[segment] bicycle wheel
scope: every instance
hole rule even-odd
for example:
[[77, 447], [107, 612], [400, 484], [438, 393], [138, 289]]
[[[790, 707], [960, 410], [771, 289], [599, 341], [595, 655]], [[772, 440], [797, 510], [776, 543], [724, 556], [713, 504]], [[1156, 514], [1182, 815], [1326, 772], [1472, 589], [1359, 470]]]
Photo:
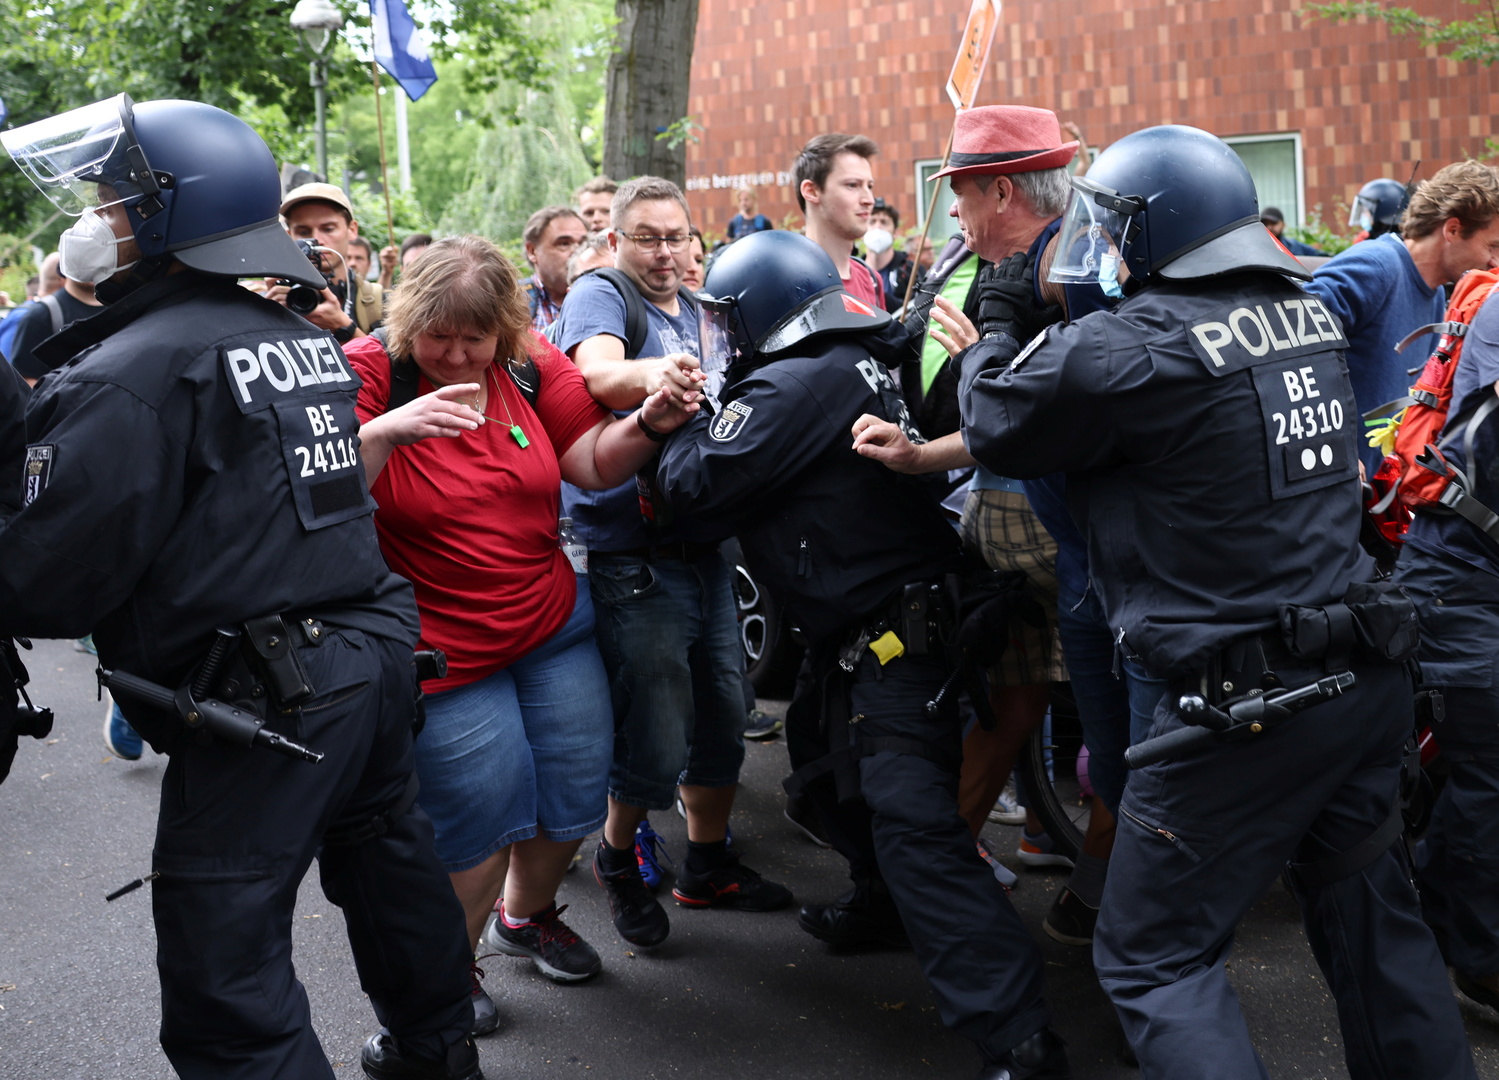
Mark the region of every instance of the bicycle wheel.
[[1090, 820], [1092, 800], [1078, 774], [1078, 762], [1083, 745], [1081, 724], [1068, 686], [1054, 688], [1049, 722], [1038, 726], [1022, 748], [1018, 764], [1026, 790], [1026, 807], [1032, 811], [1051, 838], [1058, 853], [1076, 859]]

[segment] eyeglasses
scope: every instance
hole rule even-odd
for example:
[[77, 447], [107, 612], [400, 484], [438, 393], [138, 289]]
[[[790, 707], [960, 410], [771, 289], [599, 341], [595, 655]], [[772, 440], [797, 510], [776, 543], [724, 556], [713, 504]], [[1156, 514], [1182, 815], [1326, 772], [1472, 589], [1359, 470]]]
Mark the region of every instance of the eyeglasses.
[[644, 234], [638, 235], [621, 233], [621, 235], [634, 242], [643, 252], [652, 253], [658, 252], [663, 244], [669, 252], [674, 253], [685, 251], [691, 239], [691, 235], [658, 236], [650, 234]]

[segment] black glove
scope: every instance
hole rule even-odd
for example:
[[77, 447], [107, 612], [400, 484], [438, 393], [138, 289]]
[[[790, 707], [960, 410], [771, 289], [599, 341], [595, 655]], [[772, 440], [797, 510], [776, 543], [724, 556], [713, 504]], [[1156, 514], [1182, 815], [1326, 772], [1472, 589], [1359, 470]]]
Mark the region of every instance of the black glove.
[[1032, 335], [1025, 333], [1036, 305], [1033, 282], [1034, 263], [1025, 252], [1020, 252], [986, 268], [980, 273], [975, 284], [978, 299], [976, 325], [981, 337], [1008, 336], [1022, 343]]

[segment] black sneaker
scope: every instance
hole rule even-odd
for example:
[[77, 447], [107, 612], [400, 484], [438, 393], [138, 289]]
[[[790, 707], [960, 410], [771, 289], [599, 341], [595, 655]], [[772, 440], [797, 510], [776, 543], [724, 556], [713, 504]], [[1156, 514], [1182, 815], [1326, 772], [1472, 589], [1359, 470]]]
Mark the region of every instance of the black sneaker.
[[782, 885], [764, 880], [757, 872], [741, 864], [737, 856], [731, 854], [724, 865], [704, 874], [694, 874], [684, 861], [672, 893], [680, 905], [690, 907], [729, 907], [743, 911], [765, 912], [778, 910], [789, 905], [793, 899], [791, 891]]
[[538, 971], [557, 982], [580, 982], [596, 976], [601, 970], [601, 961], [596, 951], [565, 924], [559, 917], [567, 905], [558, 908], [555, 904], [520, 927], [512, 927], [505, 921], [502, 909], [485, 933], [484, 944], [503, 954], [530, 958]]
[[1099, 909], [1088, 906], [1069, 888], [1064, 887], [1051, 906], [1042, 923], [1043, 930], [1053, 939], [1065, 945], [1076, 946], [1086, 946], [1092, 943]]
[[1469, 975], [1453, 967], [1453, 976], [1456, 987], [1464, 996], [1477, 1003], [1499, 1011], [1499, 989], [1496, 989], [1493, 979], [1479, 979]]
[[767, 741], [775, 739], [784, 727], [784, 720], [757, 708], [752, 710], [748, 713], [746, 727], [743, 733], [744, 738], [760, 741]]
[[471, 997], [474, 1013], [474, 1019], [470, 1035], [481, 1036], [489, 1034], [496, 1030], [499, 1024], [499, 1015], [495, 1004], [480, 984], [486, 973], [475, 961], [471, 966]]
[[659, 945], [669, 935], [670, 927], [668, 915], [646, 886], [632, 850], [629, 854], [629, 865], [615, 873], [606, 872], [602, 863], [603, 845], [602, 841], [594, 856], [594, 875], [599, 884], [605, 889], [614, 923], [619, 934], [628, 942], [643, 947]]
[[435, 1061], [403, 1053], [394, 1037], [382, 1030], [371, 1036], [361, 1050], [361, 1064], [366, 1076], [374, 1080], [484, 1080], [477, 1049], [471, 1037], [449, 1048], [446, 1061]]
[[1048, 1028], [1044, 1028], [1009, 1051], [996, 1062], [987, 1064], [978, 1072], [977, 1080], [1070, 1080], [1071, 1072], [1063, 1040]]

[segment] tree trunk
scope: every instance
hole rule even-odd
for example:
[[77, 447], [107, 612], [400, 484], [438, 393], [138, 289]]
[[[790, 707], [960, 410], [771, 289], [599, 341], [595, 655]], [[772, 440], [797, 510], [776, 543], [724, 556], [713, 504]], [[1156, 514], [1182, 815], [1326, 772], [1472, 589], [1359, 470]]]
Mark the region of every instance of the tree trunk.
[[699, 0], [616, 0], [617, 28], [616, 48], [609, 57], [603, 163], [604, 173], [619, 182], [638, 175], [659, 175], [682, 185], [685, 181], [686, 138], [656, 138], [686, 117]]

